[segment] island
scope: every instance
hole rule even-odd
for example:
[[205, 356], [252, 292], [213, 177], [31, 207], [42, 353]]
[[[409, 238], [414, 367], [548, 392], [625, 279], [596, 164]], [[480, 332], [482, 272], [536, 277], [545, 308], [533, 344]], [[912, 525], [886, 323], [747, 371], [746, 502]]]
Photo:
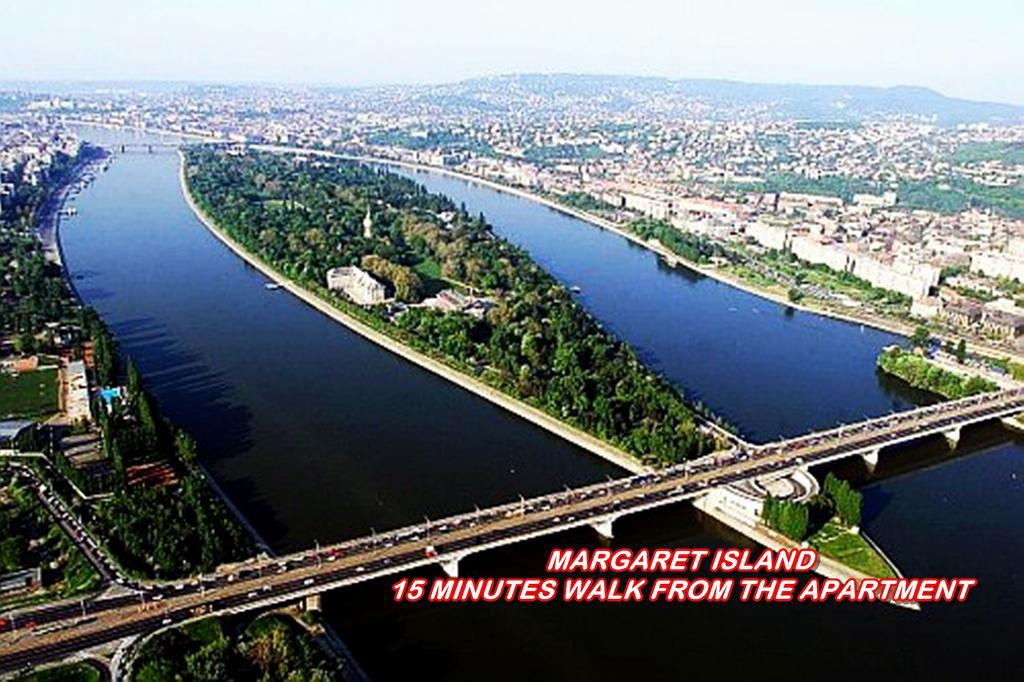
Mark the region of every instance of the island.
[[489, 398], [495, 392], [519, 414], [550, 428], [553, 419], [567, 434], [584, 433], [582, 444], [601, 443], [590, 449], [615, 460], [658, 466], [700, 456], [714, 449], [716, 440], [702, 430], [680, 391], [643, 364], [631, 348], [608, 332], [573, 298], [573, 294], [531, 260], [525, 251], [497, 237], [483, 215], [473, 216], [444, 197], [430, 193], [409, 179], [363, 163], [301, 155], [285, 155], [239, 147], [202, 145], [188, 148], [183, 154], [183, 184], [202, 220], [246, 257], [269, 268], [274, 275], [331, 308], [337, 320], [376, 332], [370, 337], [389, 348], [433, 361], [419, 363]]

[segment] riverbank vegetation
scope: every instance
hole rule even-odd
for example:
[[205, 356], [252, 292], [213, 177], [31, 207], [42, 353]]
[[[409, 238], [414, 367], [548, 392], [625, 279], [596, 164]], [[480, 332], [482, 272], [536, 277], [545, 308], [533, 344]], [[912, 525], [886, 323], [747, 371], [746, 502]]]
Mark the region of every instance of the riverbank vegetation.
[[933, 364], [923, 357], [897, 346], [890, 346], [882, 351], [878, 357], [877, 362], [879, 369], [901, 379], [913, 387], [928, 391], [949, 399], [956, 399], [991, 391], [997, 390], [998, 386], [990, 380], [977, 376], [966, 377]]
[[[0, 286], [0, 327], [17, 354], [37, 354], [40, 368], [0, 378], [0, 414], [41, 418], [58, 410], [58, 382], [53, 363], [82, 360], [90, 389], [102, 388], [112, 397], [103, 397], [90, 390], [92, 420], [38, 425], [36, 441], [43, 444], [56, 472], [40, 465], [36, 471], [59, 493], [124, 569], [143, 577], [175, 577], [212, 569], [220, 563], [247, 557], [251, 550], [239, 525], [216, 495], [196, 461], [195, 443], [164, 420], [137, 372], [119, 357], [116, 343], [96, 313], [82, 306], [64, 277], [60, 265], [47, 260], [36, 231], [61, 208], [58, 199], [69, 183], [78, 183], [85, 164], [105, 156], [103, 152], [84, 144], [76, 160], [59, 155], [40, 184], [16, 183], [0, 217], [0, 249], [17, 262]], [[75, 592], [95, 586], [97, 580], [90, 567], [77, 552], [50, 551], [70, 557], [65, 563], [37, 555], [32, 560], [47, 573], [49, 565], [68, 566], [59, 582]], [[30, 525], [19, 521], [9, 527], [4, 550], [16, 554], [25, 541], [35, 547]], [[51, 541], [65, 537], [57, 528]]]
[[761, 521], [767, 527], [780, 533], [790, 539], [799, 542], [806, 537], [809, 525], [809, 510], [807, 504], [776, 498], [769, 494], [764, 500], [761, 513]]
[[861, 493], [851, 487], [847, 481], [840, 479], [830, 472], [826, 476], [821, 493], [809, 500], [801, 502], [782, 500], [769, 495], [762, 504], [761, 524], [795, 542], [805, 542], [816, 549], [820, 554], [856, 571], [875, 577], [893, 577], [896, 573], [887, 560], [860, 532], [863, 502]]
[[109, 379], [105, 385], [123, 385], [122, 397], [112, 399], [109, 405], [95, 401], [96, 420], [102, 439], [104, 456], [109, 463], [107, 474], [98, 479], [84, 476], [61, 458], [60, 470], [73, 481], [91, 490], [99, 483], [110, 496], [96, 500], [82, 512], [123, 568], [138, 576], [170, 578], [210, 571], [220, 564], [245, 558], [251, 551], [243, 529], [211, 487], [199, 465], [196, 445], [189, 435], [175, 428], [160, 415], [158, 404], [144, 388], [141, 377], [130, 363], [121, 363], [116, 344], [97, 315], [86, 313], [87, 327], [95, 349], [105, 349], [95, 356], [96, 373]]
[[337, 679], [336, 666], [295, 621], [286, 616], [274, 614], [260, 617], [250, 622], [224, 618], [208, 618], [156, 635], [141, 648], [133, 663], [130, 679], [134, 682], [162, 682], [166, 680], [290, 680], [325, 681]]
[[[187, 151], [185, 162], [189, 190], [198, 205], [224, 231], [261, 260], [346, 313], [394, 339], [618, 447], [649, 464], [667, 464], [703, 454], [714, 446], [700, 431], [677, 389], [642, 365], [633, 350], [603, 329], [574, 299], [569, 291], [536, 265], [523, 250], [495, 236], [483, 216], [472, 216], [443, 196], [431, 194], [411, 180], [361, 164], [260, 153], [231, 154], [225, 150], [196, 147]], [[323, 285], [330, 268], [355, 264], [373, 272], [385, 285], [395, 302], [371, 307], [358, 306]], [[420, 305], [427, 293], [445, 287], [486, 302], [485, 309], [473, 314]], [[367, 237], [363, 222], [368, 211], [373, 224]]]
[[3, 210], [0, 214], [0, 251], [9, 265], [0, 279], [0, 332], [12, 341], [16, 351], [23, 354], [58, 351], [54, 337], [64, 326], [73, 325], [77, 316], [77, 305], [72, 293], [64, 281], [61, 266], [47, 260], [40, 245], [37, 229], [41, 222], [49, 219], [58, 208], [55, 197], [62, 187], [71, 181], [86, 164], [103, 155], [102, 150], [83, 144], [77, 157], [70, 157], [61, 152], [56, 152], [44, 181], [34, 184], [23, 182], [13, 183], [13, 192], [4, 198]]

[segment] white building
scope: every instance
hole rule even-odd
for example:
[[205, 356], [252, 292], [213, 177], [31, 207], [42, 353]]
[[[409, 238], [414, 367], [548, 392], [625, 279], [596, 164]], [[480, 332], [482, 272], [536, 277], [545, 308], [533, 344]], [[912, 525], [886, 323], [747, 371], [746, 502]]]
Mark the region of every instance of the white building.
[[333, 268], [327, 272], [327, 287], [333, 291], [340, 291], [359, 305], [371, 305], [382, 302], [385, 298], [385, 286], [362, 269], [354, 266]]
[[853, 263], [852, 273], [877, 287], [895, 291], [914, 299], [928, 296], [932, 288], [938, 284], [940, 269], [927, 265], [905, 266], [884, 263], [870, 256], [858, 256]]
[[778, 250], [782, 250], [786, 248], [787, 244], [788, 230], [786, 226], [771, 224], [759, 221], [755, 221], [747, 225], [745, 229], [747, 235], [766, 248]]
[[841, 272], [848, 270], [851, 258], [844, 245], [812, 236], [806, 235], [793, 237], [790, 243], [790, 248], [793, 254], [804, 261], [816, 264], [823, 264], [836, 271]]
[[[1006, 254], [991, 252], [987, 252], [972, 254], [970, 262], [970, 270], [995, 278], [1002, 277], [1024, 281], [1024, 258], [1015, 257], [1016, 250]], [[1015, 249], [1020, 247], [1014, 246]]]
[[92, 421], [91, 404], [88, 377], [84, 361], [79, 360], [68, 363], [66, 370], [66, 377], [67, 387], [65, 408], [68, 419], [73, 422], [86, 421]]

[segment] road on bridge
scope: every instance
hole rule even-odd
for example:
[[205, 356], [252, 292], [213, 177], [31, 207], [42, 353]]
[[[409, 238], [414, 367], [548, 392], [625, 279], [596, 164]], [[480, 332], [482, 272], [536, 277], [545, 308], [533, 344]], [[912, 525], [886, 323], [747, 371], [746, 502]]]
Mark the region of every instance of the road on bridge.
[[141, 585], [136, 594], [92, 601], [85, 616], [64, 604], [17, 614], [18, 623], [0, 621], [6, 631], [0, 637], [0, 673], [63, 658], [71, 653], [133, 635], [145, 634], [211, 613], [251, 610], [298, 599], [334, 588], [427, 565], [453, 561], [477, 551], [593, 523], [693, 497], [715, 487], [790, 468], [810, 465], [879, 448], [889, 444], [1024, 410], [1024, 389], [1014, 389], [926, 407], [769, 445], [731, 450], [655, 472], [622, 478], [396, 530], [274, 559], [265, 559], [185, 582]]

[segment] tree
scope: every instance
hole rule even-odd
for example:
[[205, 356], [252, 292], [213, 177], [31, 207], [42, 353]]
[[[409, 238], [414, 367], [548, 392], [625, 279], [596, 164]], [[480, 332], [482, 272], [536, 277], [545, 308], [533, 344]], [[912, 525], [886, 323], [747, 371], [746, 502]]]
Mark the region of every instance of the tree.
[[839, 517], [840, 521], [850, 527], [859, 526], [862, 519], [862, 496], [860, 492], [853, 490], [847, 481], [840, 479], [830, 472], [825, 478], [824, 491], [827, 499], [835, 515]]
[[913, 346], [921, 348], [925, 347], [928, 343], [930, 339], [930, 334], [926, 326], [921, 325], [916, 328], [910, 340]]
[[779, 532], [792, 540], [801, 541], [806, 538], [809, 525], [809, 510], [806, 504], [779, 499], [769, 494], [764, 500], [762, 506], [761, 520], [764, 525]]
[[957, 359], [960, 364], [964, 363], [967, 355], [966, 342], [964, 339], [960, 339], [956, 346], [955, 353]]
[[802, 290], [798, 287], [794, 286], [789, 289], [788, 293], [788, 297], [789, 301], [793, 303], [797, 303], [804, 298], [804, 294]]
[[194, 439], [185, 431], [179, 430], [176, 435], [175, 440], [175, 445], [176, 451], [181, 461], [188, 466], [191, 467], [197, 462], [198, 456], [197, 446]]
[[198, 681], [218, 682], [228, 678], [229, 668], [229, 654], [228, 641], [224, 639], [217, 639], [210, 642], [194, 653], [187, 655], [186, 662], [188, 671], [193, 678]]

